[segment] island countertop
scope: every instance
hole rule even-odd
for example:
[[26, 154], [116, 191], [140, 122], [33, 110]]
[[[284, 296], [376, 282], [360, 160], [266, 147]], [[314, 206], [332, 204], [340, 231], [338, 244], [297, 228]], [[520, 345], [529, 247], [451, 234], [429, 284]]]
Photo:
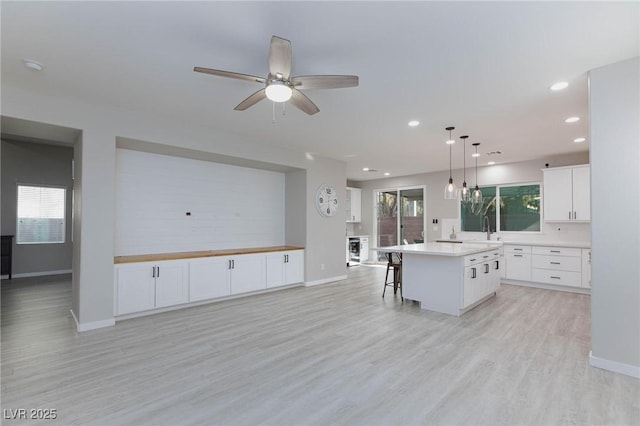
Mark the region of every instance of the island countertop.
[[456, 257], [469, 255], [483, 252], [498, 248], [503, 244], [494, 241], [485, 243], [440, 243], [432, 242], [413, 244], [379, 247], [372, 248], [371, 250], [386, 253], [391, 252], [407, 254], [436, 255], [434, 256], [452, 256]]

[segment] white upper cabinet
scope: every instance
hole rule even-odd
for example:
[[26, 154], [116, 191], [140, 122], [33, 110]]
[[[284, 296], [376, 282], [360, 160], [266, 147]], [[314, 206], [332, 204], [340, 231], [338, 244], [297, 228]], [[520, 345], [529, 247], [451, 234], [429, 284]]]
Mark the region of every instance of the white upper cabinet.
[[590, 170], [588, 165], [577, 166], [548, 169], [543, 169], [544, 183], [544, 221], [590, 221]]
[[346, 222], [361, 222], [361, 189], [357, 188], [352, 188], [346, 187], [347, 194], [345, 202], [346, 208]]

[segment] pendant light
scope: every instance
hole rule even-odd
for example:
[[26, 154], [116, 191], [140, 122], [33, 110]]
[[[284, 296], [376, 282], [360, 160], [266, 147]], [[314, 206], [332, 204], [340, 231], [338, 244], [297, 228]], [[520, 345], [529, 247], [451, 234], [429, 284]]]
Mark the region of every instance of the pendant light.
[[456, 127], [447, 127], [445, 130], [449, 131], [449, 138], [446, 142], [450, 149], [449, 157], [450, 161], [450, 176], [447, 184], [444, 189], [444, 198], [448, 200], [452, 200], [457, 199], [458, 195], [458, 190], [453, 182], [452, 175], [452, 145], [456, 142], [451, 138], [451, 133]]
[[482, 207], [483, 203], [483, 198], [481, 190], [479, 188], [478, 183], [477, 170], [478, 172], [477, 159], [480, 155], [478, 152], [478, 147], [481, 143], [474, 143], [472, 144], [475, 148], [475, 152], [472, 157], [475, 157], [476, 182], [476, 184], [471, 196], [472, 209], [477, 211]]
[[471, 199], [471, 190], [467, 187], [466, 176], [466, 140], [468, 137], [468, 135], [459, 136], [463, 141], [463, 183], [462, 187], [460, 191], [460, 198], [462, 203], [468, 203]]

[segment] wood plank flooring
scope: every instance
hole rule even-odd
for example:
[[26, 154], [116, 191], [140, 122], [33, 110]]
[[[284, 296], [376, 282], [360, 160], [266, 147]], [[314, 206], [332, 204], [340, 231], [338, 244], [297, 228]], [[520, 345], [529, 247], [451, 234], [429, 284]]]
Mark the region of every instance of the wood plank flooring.
[[[118, 322], [115, 327], [78, 334], [70, 314], [71, 298], [70, 276], [2, 281], [1, 368], [2, 409], [34, 408], [57, 409], [57, 420], [30, 422], [40, 424], [153, 425], [534, 425], [576, 424], [581, 425], [640, 425], [640, 381], [588, 366], [590, 343], [589, 296], [531, 288], [503, 285], [496, 297], [460, 318], [420, 310], [417, 304], [389, 293], [382, 299], [383, 268], [362, 266], [349, 269], [349, 278], [343, 282], [307, 288], [297, 288]], [[29, 422], [3, 419], [3, 424], [20, 424]]]

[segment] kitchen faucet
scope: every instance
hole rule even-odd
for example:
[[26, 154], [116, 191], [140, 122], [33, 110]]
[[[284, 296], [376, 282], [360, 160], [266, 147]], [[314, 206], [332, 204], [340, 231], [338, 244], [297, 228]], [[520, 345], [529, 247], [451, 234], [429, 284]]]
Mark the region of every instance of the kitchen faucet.
[[490, 228], [490, 221], [488, 215], [485, 215], [483, 219], [483, 233], [485, 230], [485, 226], [486, 228], [487, 236], [487, 240], [490, 240], [491, 231]]

